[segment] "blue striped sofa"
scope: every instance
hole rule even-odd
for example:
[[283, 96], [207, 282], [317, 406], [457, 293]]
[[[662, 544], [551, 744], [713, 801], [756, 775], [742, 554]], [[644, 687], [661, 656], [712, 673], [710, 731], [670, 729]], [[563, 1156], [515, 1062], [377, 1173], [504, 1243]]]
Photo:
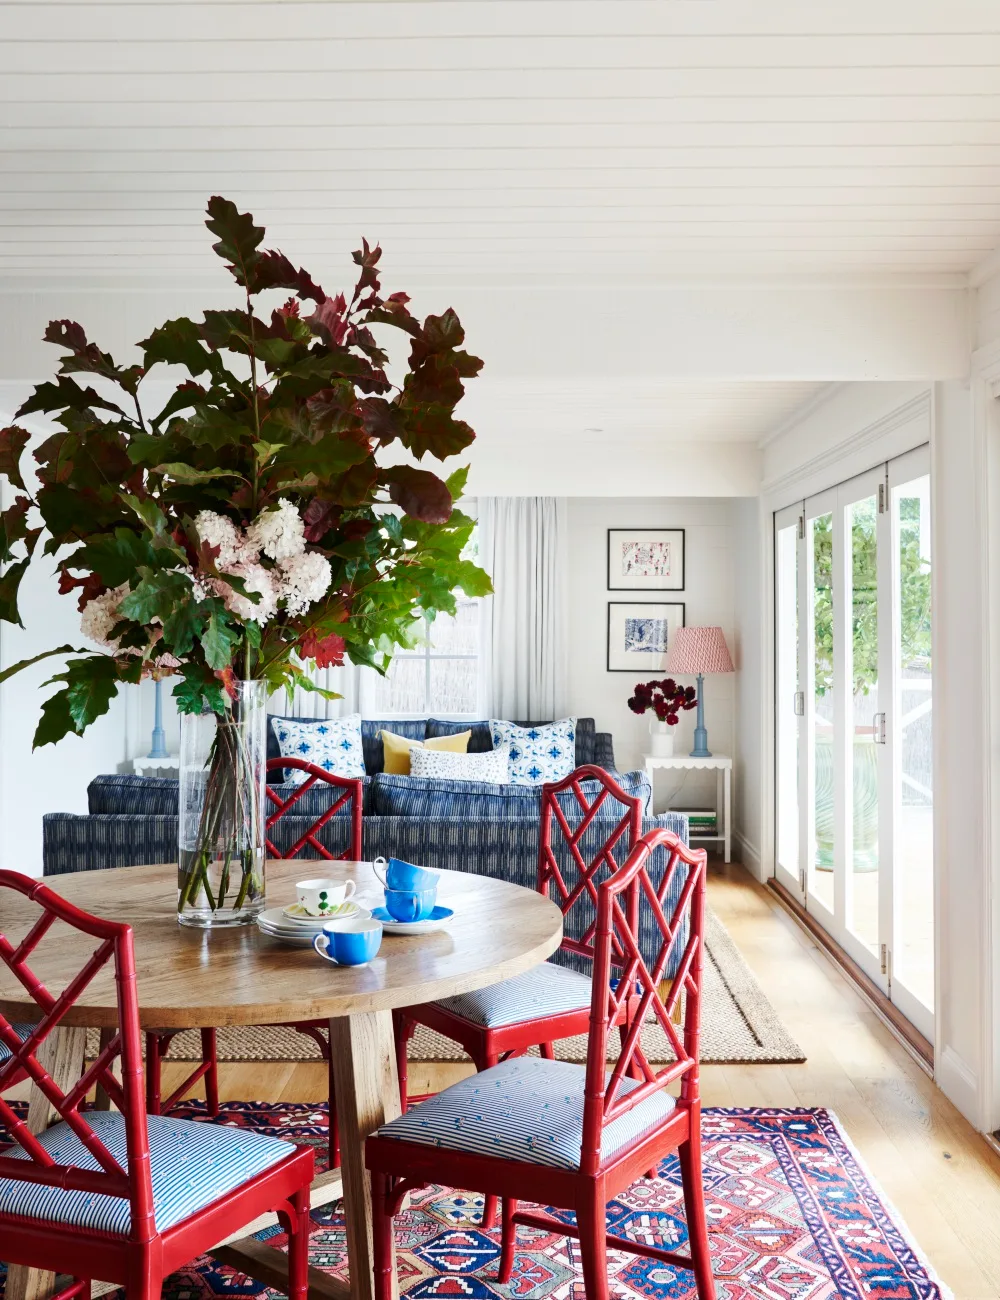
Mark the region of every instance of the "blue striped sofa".
[[[363, 844], [365, 858], [397, 856], [434, 868], [466, 871], [535, 887], [539, 828], [539, 792], [532, 787], [458, 783], [394, 776], [382, 772], [380, 742], [366, 745]], [[46, 875], [176, 860], [178, 786], [175, 780], [109, 775], [96, 777], [88, 789], [90, 814], [50, 813], [43, 818], [43, 862]], [[327, 805], [328, 792], [314, 789], [301, 799], [302, 815], [287, 814], [271, 832], [279, 852], [293, 844]], [[321, 828], [320, 840], [330, 851], [341, 852], [347, 842], [347, 825], [340, 814]], [[661, 825], [687, 841], [687, 818], [670, 813], [643, 818], [643, 831]], [[610, 833], [612, 820], [599, 816], [584, 835], [580, 846], [586, 858]], [[589, 752], [599, 754], [613, 771], [611, 740], [590, 727]], [[649, 785], [644, 773], [615, 774], [627, 789], [649, 799]], [[584, 908], [569, 927], [578, 937], [591, 918]], [[575, 806], [569, 794], [564, 805], [572, 826]], [[568, 851], [561, 852], [572, 876]], [[656, 936], [648, 935], [651, 956]], [[399, 721], [386, 728], [403, 731]], [[579, 965], [562, 954], [556, 959]], [[578, 761], [595, 761], [578, 753]], [[310, 849], [301, 856], [320, 856]], [[662, 853], [653, 868], [662, 865]]]

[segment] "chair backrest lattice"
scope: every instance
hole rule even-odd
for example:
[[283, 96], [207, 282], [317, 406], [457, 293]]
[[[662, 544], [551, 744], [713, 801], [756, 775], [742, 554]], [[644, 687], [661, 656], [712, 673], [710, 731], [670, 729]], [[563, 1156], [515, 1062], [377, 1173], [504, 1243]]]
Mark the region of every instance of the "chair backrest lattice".
[[[648, 1098], [681, 1080], [680, 1103], [697, 1103], [707, 857], [705, 849], [691, 850], [672, 832], [658, 827], [639, 838], [623, 867], [599, 886], [592, 1004], [588, 1047], [582, 1156], [584, 1172], [594, 1172], [599, 1166], [603, 1129]], [[651, 1016], [671, 1044], [676, 1059], [658, 1070], [649, 1063], [642, 1046], [642, 1029]], [[638, 912], [651, 917], [660, 939], [659, 950], [651, 961], [644, 957], [639, 945]], [[630, 1011], [620, 1054], [612, 1070], [608, 1071], [608, 1036], [627, 1002]], [[650, 857], [660, 845], [669, 856], [657, 885], [648, 872]], [[676, 966], [670, 993], [664, 1001], [659, 993], [669, 967]], [[683, 1026], [675, 1025], [673, 1017], [684, 994]], [[614, 988], [611, 984], [612, 964], [621, 971]], [[679, 890], [671, 888], [676, 874], [680, 873]], [[676, 902], [669, 906], [665, 901], [676, 891]]]
[[[336, 776], [305, 760], [281, 757], [267, 760], [267, 772], [290, 768], [306, 772], [306, 779], [283, 800], [269, 784], [266, 794], [274, 807], [266, 819], [265, 842], [269, 856], [280, 859], [293, 859], [308, 845], [324, 860], [362, 861], [362, 826], [363, 782], [359, 779]], [[270, 831], [285, 814], [293, 811], [296, 805], [317, 783], [334, 787], [342, 791], [288, 849], [280, 851], [270, 837]], [[318, 832], [349, 804], [349, 811], [344, 818], [350, 825], [349, 843], [343, 851], [335, 854], [318, 837]]]
[[[0, 1067], [0, 1122], [25, 1153], [26, 1160], [0, 1155], [0, 1177], [130, 1200], [132, 1239], [147, 1240], [155, 1234], [139, 1018], [132, 931], [129, 925], [102, 920], [74, 907], [42, 883], [16, 872], [0, 870], [0, 891], [19, 892], [38, 906], [41, 915], [17, 944], [0, 931], [0, 960], [22, 985], [38, 1009], [37, 1022], [23, 1041], [9, 1020], [0, 1012], [0, 1039], [12, 1054]], [[72, 1087], [64, 1093], [39, 1059], [38, 1051], [97, 975], [110, 963], [114, 968], [120, 1029]], [[6, 1100], [3, 1095], [26, 1074], [99, 1165], [98, 1170], [59, 1165]], [[56, 921], [93, 938], [97, 946], [83, 966], [58, 995], [52, 994], [27, 962]], [[100, 1084], [125, 1119], [127, 1170], [114, 1158], [79, 1109], [93, 1086]], [[112, 1064], [121, 1057], [121, 1083], [112, 1074]]]
[[[641, 834], [643, 799], [626, 793], [606, 770], [592, 765], [583, 765], [558, 782], [544, 784], [542, 790], [539, 856], [537, 888], [540, 892], [553, 899], [567, 919], [574, 911], [583, 912], [588, 902], [593, 906], [594, 918], [589, 924], [580, 923], [581, 935], [563, 934], [562, 950], [593, 960], [595, 953], [596, 916], [600, 882], [615, 874]], [[591, 828], [608, 820], [612, 819], [610, 831], [597, 846], [589, 844], [585, 854], [581, 846]], [[572, 795], [580, 812], [579, 821], [571, 825], [562, 801], [568, 793]], [[553, 840], [553, 822], [559, 833], [559, 846], [569, 859], [561, 866]], [[591, 788], [584, 790], [585, 781]]]

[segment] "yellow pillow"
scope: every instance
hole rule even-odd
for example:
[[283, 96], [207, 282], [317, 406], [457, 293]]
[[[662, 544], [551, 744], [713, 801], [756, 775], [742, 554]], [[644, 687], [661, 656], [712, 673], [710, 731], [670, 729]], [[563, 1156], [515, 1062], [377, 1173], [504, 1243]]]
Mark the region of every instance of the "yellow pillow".
[[449, 735], [431, 738], [423, 742], [409, 739], [383, 729], [380, 734], [383, 743], [384, 755], [384, 771], [388, 774], [410, 775], [410, 750], [414, 747], [424, 747], [430, 750], [462, 753], [466, 753], [469, 740], [471, 736], [471, 730]]

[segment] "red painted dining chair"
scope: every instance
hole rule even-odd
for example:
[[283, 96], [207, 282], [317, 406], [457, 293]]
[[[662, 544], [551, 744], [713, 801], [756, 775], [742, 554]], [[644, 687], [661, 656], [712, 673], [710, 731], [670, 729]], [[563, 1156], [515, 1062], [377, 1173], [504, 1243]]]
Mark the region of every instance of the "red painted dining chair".
[[[17, 945], [0, 932], [0, 960], [16, 976], [39, 1011], [37, 1021], [25, 1038], [0, 1014], [0, 1037], [9, 1055], [0, 1068], [0, 1121], [15, 1144], [0, 1153], [0, 1255], [7, 1263], [70, 1274], [73, 1280], [57, 1300], [89, 1296], [91, 1279], [125, 1284], [129, 1300], [155, 1300], [166, 1276], [264, 1214], [275, 1212], [289, 1235], [289, 1297], [305, 1300], [307, 1294], [309, 1195], [314, 1159], [311, 1149], [266, 1136], [215, 1125], [147, 1115], [143, 1103], [143, 1069], [132, 929], [82, 912], [41, 883], [14, 872], [0, 871], [0, 892], [13, 889], [39, 905], [40, 917]], [[62, 1091], [38, 1059], [38, 1050], [91, 982], [110, 964], [117, 988], [118, 1025], [94, 1061], [67, 1093]], [[94, 952], [60, 994], [50, 993], [27, 962], [56, 920], [95, 941]], [[36, 1136], [3, 1097], [18, 1078], [28, 1075], [58, 1113], [59, 1121]], [[81, 1103], [94, 1085], [103, 1088], [118, 1110], [81, 1112]], [[121, 1057], [121, 1083], [112, 1074], [112, 1064]], [[50, 942], [66, 943], [64, 930]]]
[[[393, 1288], [392, 1220], [409, 1191], [431, 1182], [503, 1198], [503, 1222], [499, 1282], [510, 1281], [518, 1225], [578, 1239], [587, 1300], [608, 1300], [607, 1249], [621, 1250], [694, 1272], [699, 1300], [715, 1300], [701, 1169], [699, 1042], [705, 907], [706, 851], [689, 849], [672, 833], [658, 827], [640, 838], [623, 866], [599, 885], [587, 1066], [533, 1057], [513, 1058], [468, 1078], [416, 1106], [366, 1139], [365, 1157], [372, 1184], [376, 1300], [390, 1300]], [[691, 1254], [683, 1254], [607, 1233], [606, 1204], [674, 1149], [678, 1153]], [[654, 1015], [677, 1058], [656, 1071], [642, 1050], [641, 1026]], [[630, 996], [639, 998], [617, 1064], [608, 1069], [608, 1038]], [[643, 958], [638, 921], [652, 919], [661, 941], [654, 959]], [[519, 1200], [574, 1212], [575, 1225], [542, 1213], [517, 1212]], [[665, 846], [669, 859], [657, 885], [646, 868], [656, 846]], [[658, 994], [668, 968], [677, 970], [665, 1004]], [[673, 877], [681, 872], [677, 904], [668, 905]], [[617, 984], [611, 985], [616, 950], [624, 962]], [[685, 994], [682, 1029], [671, 1017]], [[679, 1081], [678, 1098], [666, 1090]]]
[[[306, 773], [306, 779], [285, 798], [281, 798], [269, 784], [265, 789], [273, 807], [265, 822], [265, 842], [268, 856], [279, 859], [292, 859], [308, 847], [325, 860], [360, 861], [362, 857], [363, 781], [331, 775], [320, 767], [301, 759], [281, 757], [267, 760], [267, 773], [282, 769], [292, 768]], [[203, 1060], [165, 1102], [160, 1103], [160, 1064], [175, 1033], [147, 1034], [147, 1104], [151, 1114], [171, 1109], [203, 1076], [206, 1080], [207, 1109], [210, 1115], [218, 1115], [217, 1058], [214, 1029], [202, 1030]], [[273, 842], [270, 833], [285, 814], [293, 811], [299, 802], [318, 782], [342, 791], [284, 852]], [[329, 1085], [329, 1160], [331, 1169], [340, 1166], [338, 1129], [334, 1105], [333, 1069], [326, 1021], [293, 1022], [288, 1026], [315, 1041], [327, 1066]], [[318, 839], [318, 832], [344, 808], [344, 819], [349, 818], [348, 846], [337, 854]]]
[[[597, 903], [599, 882], [614, 873], [641, 834], [643, 800], [626, 794], [606, 770], [590, 765], [580, 767], [564, 779], [542, 786], [537, 889], [557, 903], [571, 932], [564, 934], [560, 950], [593, 961], [596, 918], [588, 922], [589, 908]], [[587, 1032], [590, 1018], [591, 976], [549, 961], [520, 976], [480, 990], [407, 1009], [397, 1039], [397, 1064], [403, 1110], [407, 1107], [406, 1042], [416, 1024], [422, 1024], [462, 1045], [480, 1072], [538, 1045], [544, 1058], [553, 1058], [553, 1041]], [[611, 829], [598, 845], [589, 845], [586, 857], [580, 845], [603, 810], [605, 817], [614, 809]], [[492, 1227], [496, 1218], [496, 1200], [489, 1197], [484, 1205], [482, 1227]], [[572, 827], [562, 802], [570, 794], [579, 812], [579, 820]], [[562, 867], [553, 845], [553, 822], [568, 862]], [[624, 1003], [618, 1021], [622, 1024], [630, 1005]], [[584, 783], [596, 783], [597, 789], [584, 790]]]

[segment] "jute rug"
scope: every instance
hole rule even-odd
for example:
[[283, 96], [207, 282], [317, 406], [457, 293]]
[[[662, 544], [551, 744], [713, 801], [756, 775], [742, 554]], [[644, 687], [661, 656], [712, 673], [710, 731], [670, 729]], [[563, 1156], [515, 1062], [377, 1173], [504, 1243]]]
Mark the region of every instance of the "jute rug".
[[[705, 980], [700, 1059], [705, 1063], [789, 1063], [805, 1061], [803, 1051], [787, 1031], [721, 921], [710, 909], [707, 915]], [[320, 1060], [319, 1048], [308, 1038], [284, 1027], [231, 1027], [218, 1030], [218, 1054], [223, 1062]], [[457, 1044], [420, 1026], [409, 1044], [408, 1057], [416, 1061], [459, 1061], [469, 1059]], [[643, 1030], [643, 1049], [649, 1061], [659, 1063], [674, 1059], [669, 1043], [658, 1024], [652, 1023]], [[200, 1060], [200, 1039], [196, 1030], [178, 1034], [170, 1048], [170, 1060]], [[580, 1063], [586, 1059], [586, 1036], [581, 1036], [556, 1043], [557, 1058]], [[96, 1052], [96, 1034], [89, 1052]], [[613, 1034], [611, 1046], [617, 1046], [617, 1036]]]

